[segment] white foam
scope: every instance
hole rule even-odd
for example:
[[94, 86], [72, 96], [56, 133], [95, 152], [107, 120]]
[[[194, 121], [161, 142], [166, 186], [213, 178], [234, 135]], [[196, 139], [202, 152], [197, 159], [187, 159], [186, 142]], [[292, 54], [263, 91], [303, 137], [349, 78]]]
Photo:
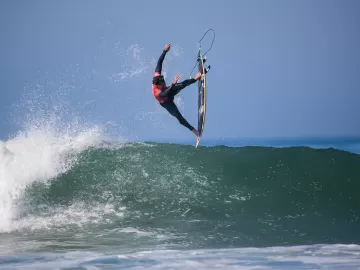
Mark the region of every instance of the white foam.
[[0, 151], [0, 232], [7, 232], [13, 229], [12, 224], [18, 213], [17, 203], [28, 186], [37, 181], [48, 181], [70, 169], [76, 159], [76, 154], [82, 151], [86, 148], [97, 143], [101, 137], [101, 129], [97, 127], [76, 130], [72, 129], [59, 131], [57, 127], [47, 123], [40, 127], [38, 126], [19, 133], [17, 136], [5, 142], [1, 142]]
[[[37, 260], [30, 258], [21, 261], [21, 263], [11, 266], [18, 266], [22, 269], [78, 268], [93, 269], [100, 267], [103, 269], [118, 269], [122, 268], [131, 269], [227, 269], [255, 269], [259, 270], [272, 269], [347, 269], [359, 269], [359, 264], [360, 260], [358, 256], [359, 246], [355, 247], [332, 245], [327, 246], [309, 246], [254, 248], [214, 249], [192, 250], [159, 250], [155, 249], [151, 250], [134, 252], [128, 252], [120, 254], [115, 251], [106, 254], [91, 252], [73, 252], [58, 254], [45, 254], [36, 256]], [[322, 249], [333, 250], [334, 254], [330, 256], [322, 253]], [[341, 253], [350, 249], [354, 254], [345, 255]], [[308, 250], [312, 250], [312, 253], [305, 255]]]
[[34, 215], [30, 215], [23, 219], [12, 222], [12, 229], [15, 230], [25, 229], [30, 230], [52, 230], [56, 229], [57, 232], [62, 231], [67, 231], [69, 227], [76, 227], [80, 228], [85, 225], [98, 224], [98, 223], [105, 224], [108, 222], [112, 222], [112, 218], [107, 217], [115, 215], [121, 218], [124, 214], [123, 212], [125, 208], [121, 207], [116, 210], [113, 204], [105, 203], [87, 204], [83, 202], [75, 202], [69, 206], [61, 206], [53, 208], [49, 208], [43, 211], [43, 214]]

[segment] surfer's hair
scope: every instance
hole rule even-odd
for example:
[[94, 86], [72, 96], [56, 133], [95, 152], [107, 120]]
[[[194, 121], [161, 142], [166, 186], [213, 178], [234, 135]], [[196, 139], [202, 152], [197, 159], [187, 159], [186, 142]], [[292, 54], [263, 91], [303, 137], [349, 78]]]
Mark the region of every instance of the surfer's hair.
[[163, 75], [159, 75], [159, 76], [154, 77], [152, 81], [152, 83], [156, 85], [157, 84], [162, 83], [160, 82], [164, 82], [164, 78]]

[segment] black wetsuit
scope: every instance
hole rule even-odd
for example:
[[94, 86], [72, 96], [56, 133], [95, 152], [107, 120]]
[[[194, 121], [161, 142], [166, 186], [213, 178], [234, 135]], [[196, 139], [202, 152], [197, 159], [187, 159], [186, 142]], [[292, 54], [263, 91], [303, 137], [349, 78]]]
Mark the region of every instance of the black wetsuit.
[[[179, 111], [175, 103], [174, 102], [174, 96], [180, 92], [181, 90], [190, 85], [196, 82], [196, 80], [191, 78], [175, 84], [172, 84], [159, 94], [160, 97], [168, 97], [168, 101], [159, 104], [163, 107], [173, 116], [178, 119], [179, 123], [187, 128], [192, 131], [195, 128], [189, 124]], [[162, 64], [165, 57], [166, 51], [163, 51], [161, 55], [158, 60], [157, 65], [155, 69], [155, 73], [157, 73], [161, 74], [162, 68]]]

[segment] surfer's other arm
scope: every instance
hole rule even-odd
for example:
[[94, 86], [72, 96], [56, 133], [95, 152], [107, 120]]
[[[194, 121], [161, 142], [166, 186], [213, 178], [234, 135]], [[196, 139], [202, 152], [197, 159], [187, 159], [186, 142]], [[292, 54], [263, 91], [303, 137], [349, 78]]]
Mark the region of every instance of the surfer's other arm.
[[162, 71], [162, 65], [166, 54], [170, 49], [171, 45], [169, 44], [167, 44], [164, 48], [164, 49], [158, 60], [157, 65], [155, 69], [155, 75], [160, 75]]

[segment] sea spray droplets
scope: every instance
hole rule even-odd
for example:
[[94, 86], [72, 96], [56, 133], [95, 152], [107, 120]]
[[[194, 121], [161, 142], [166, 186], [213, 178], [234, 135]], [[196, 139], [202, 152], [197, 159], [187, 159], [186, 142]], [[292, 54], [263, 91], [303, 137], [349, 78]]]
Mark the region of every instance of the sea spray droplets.
[[140, 45], [136, 44], [131, 44], [124, 53], [126, 54], [121, 56], [125, 58], [124, 63], [122, 66], [122, 71], [112, 75], [110, 78], [111, 81], [116, 82], [127, 80], [133, 77], [138, 77], [143, 74], [149, 71], [152, 66], [152, 62], [145, 59], [142, 55], [143, 49]]

